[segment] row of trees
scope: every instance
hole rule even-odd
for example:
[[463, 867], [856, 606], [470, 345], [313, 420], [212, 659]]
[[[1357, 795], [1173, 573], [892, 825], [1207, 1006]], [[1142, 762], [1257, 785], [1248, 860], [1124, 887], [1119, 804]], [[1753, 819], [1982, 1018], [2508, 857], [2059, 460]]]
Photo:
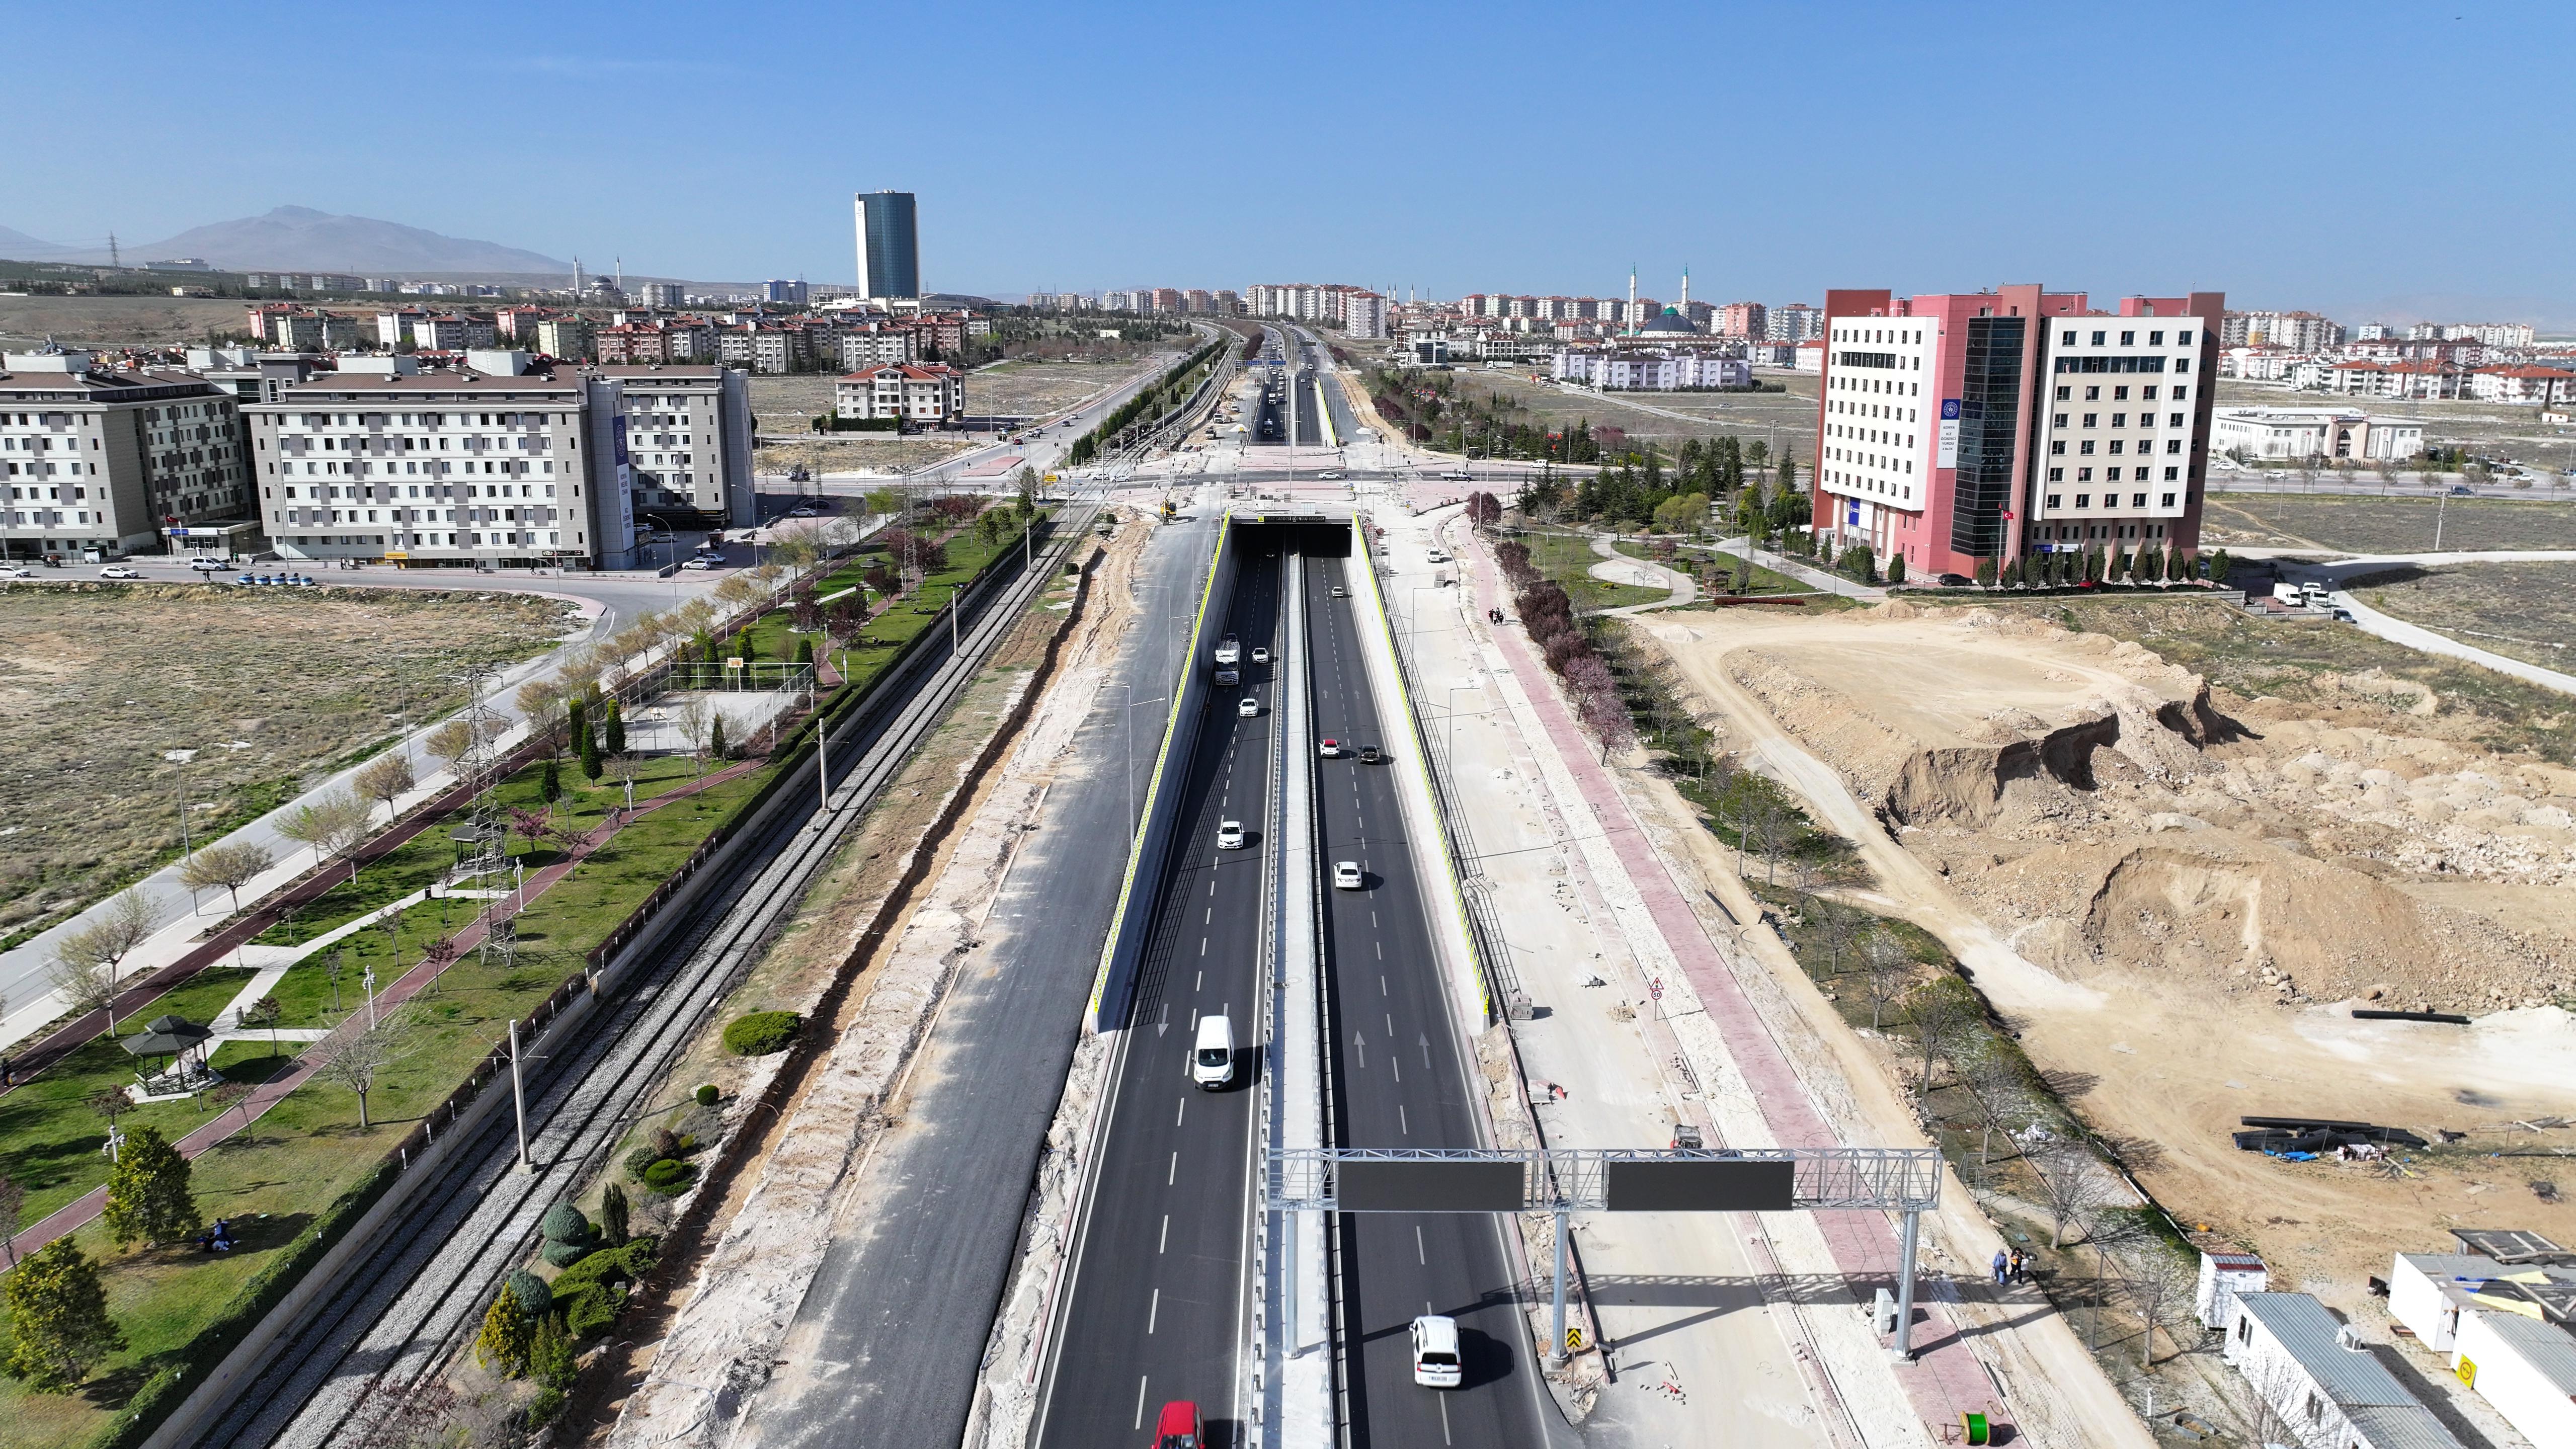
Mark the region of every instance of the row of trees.
[[[2210, 580], [2223, 582], [2232, 569], [2232, 561], [2223, 549], [2207, 555], [2147, 542], [2132, 551], [2114, 542], [2107, 550], [2089, 546], [2081, 551], [2023, 555], [2010, 560], [1978, 559], [1973, 579], [1981, 586], [2008, 589], [2071, 587], [2080, 584], [2122, 584], [2145, 585]], [[1902, 573], [1891, 573], [1892, 580], [1902, 581]]]
[[1222, 337], [1203, 346], [1159, 382], [1141, 391], [1107, 415], [1099, 424], [1076, 439], [1066, 458], [1069, 466], [1083, 466], [1131, 424], [1146, 418], [1158, 418], [1186, 400], [1229, 345]]
[[1586, 636], [1565, 590], [1536, 570], [1526, 546], [1512, 539], [1496, 545], [1496, 559], [1514, 595], [1514, 606], [1521, 623], [1551, 671], [1558, 676], [1575, 705], [1578, 718], [1601, 740], [1605, 761], [1609, 753], [1632, 742], [1635, 734], [1611, 669]]

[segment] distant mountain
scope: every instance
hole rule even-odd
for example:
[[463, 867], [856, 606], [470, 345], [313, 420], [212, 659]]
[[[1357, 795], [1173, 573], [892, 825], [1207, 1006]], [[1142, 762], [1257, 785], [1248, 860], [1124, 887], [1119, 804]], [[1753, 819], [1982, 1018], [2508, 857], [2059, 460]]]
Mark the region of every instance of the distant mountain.
[[[145, 261], [197, 258], [226, 270], [295, 270], [408, 275], [427, 272], [570, 273], [570, 262], [491, 242], [451, 237], [408, 225], [289, 206], [276, 208], [264, 215], [200, 226], [163, 240], [121, 245], [121, 257], [128, 267]], [[108, 262], [105, 249], [67, 248], [0, 227], [0, 254], [24, 260]]]

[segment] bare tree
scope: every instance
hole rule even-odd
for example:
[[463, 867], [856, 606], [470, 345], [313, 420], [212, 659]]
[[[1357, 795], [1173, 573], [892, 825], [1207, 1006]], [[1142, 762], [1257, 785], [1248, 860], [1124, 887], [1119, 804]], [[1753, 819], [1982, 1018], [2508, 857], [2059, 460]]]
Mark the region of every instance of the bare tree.
[[121, 963], [154, 932], [150, 909], [135, 889], [130, 888], [109, 899], [89, 920], [66, 933], [57, 945], [50, 975], [69, 1001], [82, 1011], [107, 1010], [111, 1035], [114, 1030], [113, 1005], [121, 989]]
[[331, 793], [299, 809], [278, 827], [280, 833], [292, 841], [313, 848], [318, 859], [325, 855], [349, 861], [351, 882], [357, 879], [355, 854], [370, 834], [373, 808], [354, 794], [344, 790]]
[[5, 1248], [9, 1265], [15, 1267], [14, 1237], [19, 1228], [19, 1220], [24, 1201], [24, 1191], [18, 1184], [5, 1176], [0, 1176], [0, 1248]]
[[2154, 1364], [2154, 1336], [2159, 1327], [2165, 1327], [2179, 1350], [2183, 1346], [2174, 1329], [2195, 1304], [2198, 1285], [2198, 1266], [2160, 1242], [2149, 1246], [2142, 1263], [2123, 1279], [2123, 1294], [2143, 1322], [2141, 1369], [2151, 1369]]
[[414, 789], [417, 783], [414, 768], [408, 754], [399, 751], [381, 756], [363, 767], [354, 778], [354, 785], [360, 795], [383, 805], [387, 811], [387, 823], [391, 824], [396, 817], [396, 803], [400, 797]]
[[1973, 1020], [1968, 1003], [1961, 999], [1965, 985], [1956, 977], [1944, 971], [1910, 993], [1907, 1002], [1909, 1023], [1915, 1028], [1922, 1057], [1922, 1073], [1917, 1099], [1927, 1104], [1937, 1060], [1949, 1054], [1954, 1038]]
[[535, 736], [548, 742], [550, 750], [559, 750], [565, 735], [568, 696], [564, 688], [553, 680], [539, 679], [525, 684], [516, 692], [515, 701]]
[[1861, 954], [1864, 986], [1872, 1007], [1872, 1030], [1882, 1030], [1884, 1009], [1899, 993], [1912, 965], [1910, 955], [1901, 943], [1882, 927], [1873, 929], [1865, 941]]
[[1980, 1169], [1989, 1165], [1992, 1135], [2000, 1125], [2009, 1141], [2032, 1120], [2032, 1099], [2021, 1066], [1998, 1039], [1988, 1038], [1977, 1053], [1962, 1060], [1954, 1056], [1953, 1067], [1978, 1106], [1981, 1120]]
[[381, 1073], [417, 1050], [414, 1016], [407, 1003], [381, 1011], [374, 1027], [366, 1027], [355, 1012], [311, 1051], [320, 1063], [314, 1075], [323, 1081], [348, 1088], [358, 1095], [361, 1131], [369, 1130], [368, 1095]]
[[1858, 914], [1851, 908], [1832, 900], [1819, 897], [1814, 904], [1818, 914], [1818, 929], [1828, 950], [1829, 975], [1838, 976], [1842, 969], [1842, 957], [1852, 949], [1859, 926]]
[[181, 881], [192, 891], [223, 888], [229, 892], [233, 909], [239, 911], [238, 890], [275, 865], [273, 854], [264, 846], [248, 842], [220, 842], [199, 850], [182, 864]]
[[2089, 1210], [2107, 1198], [2105, 1173], [2094, 1154], [2078, 1142], [2061, 1138], [2052, 1140], [2027, 1155], [2052, 1215], [2052, 1247], [2063, 1247], [2067, 1226], [2081, 1221]]
[[1788, 825], [1785, 811], [1774, 801], [1765, 798], [1754, 810], [1752, 821], [1753, 830], [1766, 861], [1766, 882], [1776, 886], [1778, 860], [1787, 839]]
[[673, 713], [673, 723], [690, 749], [697, 762], [699, 772], [703, 771], [706, 748], [710, 741], [715, 716], [711, 707], [704, 699], [688, 701]]
[[445, 762], [450, 770], [457, 769], [461, 761], [474, 747], [475, 731], [465, 720], [457, 719], [446, 722], [430, 733], [425, 742], [425, 746], [429, 753]]

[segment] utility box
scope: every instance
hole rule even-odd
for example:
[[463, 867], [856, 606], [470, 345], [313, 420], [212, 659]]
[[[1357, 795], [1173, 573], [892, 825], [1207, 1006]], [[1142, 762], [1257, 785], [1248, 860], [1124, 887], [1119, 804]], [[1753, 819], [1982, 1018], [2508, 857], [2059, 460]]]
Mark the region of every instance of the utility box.
[[1893, 1336], [1898, 1328], [1898, 1302], [1888, 1288], [1881, 1287], [1876, 1289], [1869, 1311], [1873, 1331], [1882, 1336]]

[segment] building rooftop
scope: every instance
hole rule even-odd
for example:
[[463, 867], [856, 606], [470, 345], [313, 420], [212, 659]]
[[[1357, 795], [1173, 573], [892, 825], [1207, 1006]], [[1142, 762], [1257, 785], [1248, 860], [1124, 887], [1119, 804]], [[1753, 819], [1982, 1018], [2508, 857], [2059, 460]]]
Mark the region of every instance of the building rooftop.
[[2510, 1346], [2559, 1393], [2576, 1397], [2576, 1337], [2563, 1327], [2507, 1311], [2491, 1311], [2480, 1314], [2480, 1321]]
[[[2368, 1349], [2347, 1349], [2337, 1341], [2342, 1325], [2315, 1297], [2302, 1293], [2257, 1293], [2239, 1295], [2236, 1301], [2242, 1311], [2262, 1324], [2304, 1370], [2327, 1390], [2339, 1407], [2421, 1407], [2418, 1399]], [[2439, 1442], [2448, 1447], [2457, 1443], [2445, 1433]]]

